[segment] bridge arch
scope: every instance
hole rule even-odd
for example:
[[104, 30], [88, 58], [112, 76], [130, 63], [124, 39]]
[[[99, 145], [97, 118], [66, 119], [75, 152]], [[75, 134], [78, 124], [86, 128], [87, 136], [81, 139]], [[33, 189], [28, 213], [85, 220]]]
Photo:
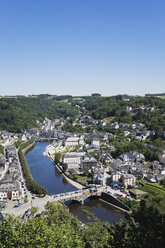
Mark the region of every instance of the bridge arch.
[[77, 202], [78, 203], [83, 204], [83, 200], [79, 199], [75, 199], [74, 198], [70, 199], [62, 200], [62, 201], [64, 204], [69, 201], [73, 202]]

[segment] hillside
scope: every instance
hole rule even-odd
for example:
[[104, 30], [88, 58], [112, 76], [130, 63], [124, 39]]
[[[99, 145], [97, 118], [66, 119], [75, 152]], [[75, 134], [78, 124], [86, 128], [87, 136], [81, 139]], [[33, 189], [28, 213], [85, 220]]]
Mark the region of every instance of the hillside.
[[36, 120], [43, 120], [44, 116], [29, 108], [28, 106], [20, 104], [17, 100], [13, 98], [14, 99], [1, 98], [0, 101], [0, 130], [7, 130], [11, 132], [20, 132], [28, 128], [37, 127]]
[[[163, 99], [153, 97], [125, 96], [120, 95], [116, 96], [108, 97], [73, 97], [68, 95], [62, 96], [53, 96], [45, 94], [47, 95], [30, 96], [28, 97], [22, 96], [18, 96], [15, 98], [0, 98], [0, 130], [6, 130], [14, 132], [19, 132], [28, 128], [36, 127], [36, 119], [41, 121], [46, 117], [52, 120], [58, 118], [63, 118], [70, 117], [75, 118], [80, 110], [84, 114], [89, 115], [95, 119], [104, 119], [112, 121], [116, 121], [120, 123], [143, 123], [148, 129], [157, 131], [156, 132], [155, 138], [162, 138], [164, 130], [165, 122], [165, 100]], [[127, 110], [128, 107], [136, 110], [134, 113]], [[153, 111], [144, 110], [151, 107]], [[108, 131], [109, 129], [104, 130]]]
[[23, 130], [30, 128], [37, 127], [36, 120], [43, 121], [45, 117], [52, 119], [64, 117], [65, 119], [68, 115], [72, 117], [76, 116], [77, 112], [74, 107], [71, 106], [66, 103], [61, 102], [57, 102], [54, 100], [50, 98], [50, 100], [47, 96], [46, 98], [42, 97], [38, 96], [40, 97], [31, 97], [1, 98], [0, 101], [0, 130], [6, 130], [12, 132], [20, 132]]
[[75, 117], [77, 113], [77, 110], [66, 102], [60, 101], [55, 100], [53, 96], [52, 97], [48, 95], [38, 95], [40, 96], [28, 97], [18, 97], [17, 100], [20, 103], [27, 106], [31, 109], [53, 120], [53, 119], [58, 118], [65, 118], [69, 116], [71, 117]]

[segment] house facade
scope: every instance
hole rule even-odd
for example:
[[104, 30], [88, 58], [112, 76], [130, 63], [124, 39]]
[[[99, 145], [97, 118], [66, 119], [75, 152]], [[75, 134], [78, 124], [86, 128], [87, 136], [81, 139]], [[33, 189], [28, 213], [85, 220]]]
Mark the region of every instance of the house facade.
[[129, 186], [133, 186], [133, 188], [136, 184], [136, 179], [134, 175], [130, 174], [125, 174], [123, 175], [122, 176], [122, 181], [126, 188]]

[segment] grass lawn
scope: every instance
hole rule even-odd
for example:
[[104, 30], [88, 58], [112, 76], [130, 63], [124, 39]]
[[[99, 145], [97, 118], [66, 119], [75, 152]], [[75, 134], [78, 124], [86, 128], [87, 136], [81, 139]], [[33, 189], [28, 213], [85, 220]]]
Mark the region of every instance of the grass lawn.
[[[160, 195], [164, 197], [165, 197], [165, 189], [157, 183], [152, 184], [147, 182], [138, 181], [139, 189], [153, 195]], [[142, 197], [143, 199], [143, 196]]]
[[4, 147], [0, 145], [0, 154], [4, 154]]
[[73, 101], [83, 101], [85, 99], [81, 98], [77, 98], [79, 97], [75, 98], [72, 98]]
[[107, 123], [105, 124], [108, 124], [114, 120], [114, 117], [108, 117], [103, 120]]
[[60, 100], [59, 102], [67, 103], [68, 101], [68, 99], [63, 99], [65, 100]]
[[158, 98], [165, 99], [165, 96], [157, 96]]

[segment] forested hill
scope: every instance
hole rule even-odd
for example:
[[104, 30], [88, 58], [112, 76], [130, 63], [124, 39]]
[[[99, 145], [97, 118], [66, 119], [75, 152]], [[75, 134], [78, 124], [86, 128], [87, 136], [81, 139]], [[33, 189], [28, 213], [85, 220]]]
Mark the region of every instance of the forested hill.
[[61, 117], [65, 118], [69, 116], [70, 117], [75, 117], [77, 113], [77, 110], [69, 104], [68, 103], [68, 102], [64, 100], [58, 101], [54, 99], [55, 98], [50, 96], [44, 95], [40, 95], [42, 96], [26, 97], [19, 97], [16, 99], [20, 102], [19, 103], [26, 105], [30, 108], [34, 110], [39, 113], [41, 113], [45, 116], [53, 120], [53, 119], [57, 118], [61, 118]]
[[45, 117], [47, 117], [53, 120], [53, 119], [57, 118], [70, 116], [73, 117], [75, 116], [77, 112], [74, 107], [71, 106], [66, 103], [62, 102], [57, 102], [52, 99], [39, 97], [20, 97], [14, 98], [0, 98], [0, 130], [6, 130], [12, 132], [20, 132], [23, 130], [30, 128], [37, 127], [37, 125], [36, 120], [43, 121]]
[[42, 120], [44, 116], [43, 115], [36, 112], [29, 108], [28, 106], [20, 104], [16, 99], [12, 98], [13, 99], [1, 98], [0, 101], [0, 130], [7, 130], [13, 132], [19, 132], [28, 128], [35, 127], [36, 127], [36, 120]]
[[[108, 121], [112, 122], [116, 121], [120, 123], [143, 123], [148, 129], [156, 131], [156, 138], [161, 138], [163, 135], [165, 123], [165, 100], [154, 97], [145, 97], [121, 95], [109, 97], [94, 96], [83, 96], [75, 97], [68, 95], [56, 96], [45, 94], [35, 96], [34, 95], [27, 97], [23, 96], [19, 96], [11, 98], [0, 98], [0, 130], [6, 130], [16, 132], [37, 126], [36, 119], [41, 121], [46, 117], [52, 120], [57, 118], [76, 117], [79, 111], [83, 114], [89, 115], [95, 119], [104, 119], [108, 118]], [[146, 111], [144, 110], [149, 107], [154, 109], [154, 111]], [[128, 111], [128, 107], [137, 110], [134, 112]]]

